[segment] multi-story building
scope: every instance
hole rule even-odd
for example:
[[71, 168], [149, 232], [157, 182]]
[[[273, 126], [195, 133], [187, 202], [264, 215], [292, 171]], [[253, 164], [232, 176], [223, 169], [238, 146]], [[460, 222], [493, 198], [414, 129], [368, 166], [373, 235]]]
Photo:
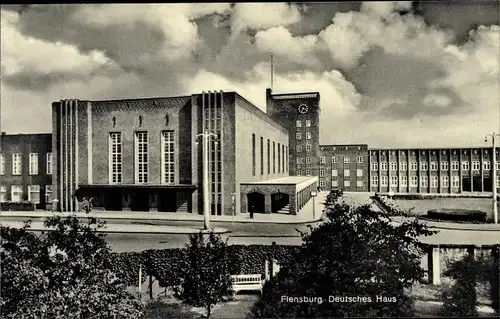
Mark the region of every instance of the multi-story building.
[[[187, 96], [123, 100], [94, 101], [66, 100], [53, 103], [53, 130], [52, 149], [55, 155], [53, 187], [62, 211], [74, 211], [78, 209], [78, 201], [85, 197], [92, 197], [96, 208], [117, 211], [125, 210], [202, 213], [203, 202], [208, 200], [211, 213], [215, 215], [229, 215], [252, 211], [261, 213], [275, 211], [287, 205], [293, 215], [312, 197], [303, 190], [317, 188], [317, 177], [289, 178], [289, 136], [286, 128], [235, 92], [209, 92]], [[203, 176], [204, 158], [208, 164], [208, 199], [203, 197]], [[203, 139], [201, 135], [209, 136], [208, 157], [203, 155]]]
[[494, 169], [498, 171], [496, 183], [497, 188], [500, 188], [500, 149], [496, 148], [496, 167], [493, 167], [493, 149], [482, 147], [470, 148], [390, 149], [370, 149], [369, 165], [370, 169], [370, 191], [379, 192], [412, 193], [451, 193], [474, 192], [491, 192], [493, 185], [492, 174]]
[[30, 201], [34, 203], [38, 209], [45, 209], [46, 205], [50, 203], [52, 195], [52, 161], [51, 144], [52, 138], [51, 134], [8, 134], [2, 133], [0, 141], [1, 145], [0, 162], [0, 202], [15, 202]]

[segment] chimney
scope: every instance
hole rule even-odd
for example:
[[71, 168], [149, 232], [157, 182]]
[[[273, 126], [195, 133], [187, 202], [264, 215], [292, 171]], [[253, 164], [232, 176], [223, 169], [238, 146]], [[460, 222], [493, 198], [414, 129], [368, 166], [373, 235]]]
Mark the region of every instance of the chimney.
[[272, 102], [272, 89], [270, 88], [266, 88], [266, 113], [269, 114]]

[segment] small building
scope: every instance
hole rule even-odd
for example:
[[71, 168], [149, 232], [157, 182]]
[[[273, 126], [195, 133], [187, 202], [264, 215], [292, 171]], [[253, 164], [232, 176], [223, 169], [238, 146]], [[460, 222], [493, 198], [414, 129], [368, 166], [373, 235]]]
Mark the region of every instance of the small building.
[[51, 150], [52, 134], [6, 134], [2, 132], [0, 139], [1, 146], [0, 161], [0, 202], [20, 202], [29, 201], [35, 204], [36, 209], [45, 209], [50, 203], [52, 195], [52, 154]]
[[[55, 155], [55, 161], [53, 186], [56, 197], [60, 199], [59, 211], [76, 211], [83, 197], [93, 197], [94, 208], [115, 211], [153, 211], [202, 214], [203, 202], [208, 200], [212, 215], [230, 215], [248, 212], [250, 208], [245, 203], [246, 195], [240, 196], [241, 189], [246, 189], [248, 183], [259, 183], [256, 190], [265, 189], [268, 181], [289, 177], [289, 136], [287, 128], [235, 92], [225, 92], [219, 91], [175, 97], [99, 101], [65, 100], [53, 103], [53, 131], [52, 148]], [[203, 198], [203, 136], [208, 136], [208, 199]], [[286, 191], [299, 192], [303, 190], [302, 184]], [[264, 210], [254, 212], [271, 213], [264, 205]], [[289, 193], [290, 198], [295, 198], [298, 193]], [[283, 197], [274, 199], [283, 203]], [[293, 207], [290, 214], [297, 213]], [[310, 186], [316, 182], [310, 179]]]

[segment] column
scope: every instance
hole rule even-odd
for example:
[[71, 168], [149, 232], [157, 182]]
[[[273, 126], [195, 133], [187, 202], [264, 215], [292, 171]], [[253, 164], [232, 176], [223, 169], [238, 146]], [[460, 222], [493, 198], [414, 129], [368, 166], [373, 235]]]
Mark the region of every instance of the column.
[[369, 182], [368, 189], [370, 193], [372, 190], [371, 178], [372, 174], [372, 167], [371, 165], [372, 161], [371, 159], [372, 153], [369, 149], [368, 153], [369, 157], [368, 156], [369, 163], [368, 170], [367, 175], [368, 173], [368, 184]]
[[421, 173], [421, 163], [420, 159], [421, 155], [421, 150], [418, 150], [417, 153], [417, 175], [418, 191], [416, 192], [421, 193], [421, 183], [420, 179]]
[[481, 183], [481, 192], [484, 192], [484, 150], [481, 149], [480, 152], [481, 152], [480, 161]]
[[459, 149], [459, 182], [460, 188], [459, 193], [463, 193], [463, 176], [462, 178], [463, 171], [462, 173], [463, 169], [462, 162], [463, 162], [462, 149]]
[[474, 192], [473, 183], [474, 178], [473, 173], [473, 156], [472, 149], [470, 149], [469, 152], [470, 152], [469, 157], [469, 162], [470, 178], [470, 182], [471, 192]]
[[428, 251], [428, 277], [429, 283], [433, 284], [434, 285], [439, 285], [441, 284], [440, 277], [441, 270], [440, 269], [440, 250], [439, 246], [429, 246]]
[[379, 192], [382, 192], [381, 178], [382, 174], [381, 173], [381, 150], [378, 150], [378, 173], [379, 177], [378, 180], [378, 184]]
[[442, 193], [442, 177], [441, 162], [442, 158], [441, 157], [441, 150], [439, 150], [438, 153], [438, 193]]
[[432, 159], [431, 154], [431, 150], [427, 150], [428, 154], [427, 153], [428, 162], [427, 160], [428, 176], [428, 182], [427, 193], [431, 193], [431, 182], [432, 178], [431, 163]]
[[407, 172], [407, 181], [408, 193], [411, 193], [411, 175], [410, 164], [411, 162], [410, 158], [411, 152], [408, 148], [408, 150], [405, 150], [406, 154]]

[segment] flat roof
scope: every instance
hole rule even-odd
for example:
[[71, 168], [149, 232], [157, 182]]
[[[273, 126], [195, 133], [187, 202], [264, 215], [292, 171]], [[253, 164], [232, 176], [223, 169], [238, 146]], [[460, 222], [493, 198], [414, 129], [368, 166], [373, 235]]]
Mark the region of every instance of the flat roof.
[[245, 182], [240, 184], [255, 185], [271, 184], [288, 185], [294, 185], [302, 183], [311, 180], [315, 180], [318, 178], [315, 176], [289, 176], [285, 177], [269, 180], [254, 182]]

